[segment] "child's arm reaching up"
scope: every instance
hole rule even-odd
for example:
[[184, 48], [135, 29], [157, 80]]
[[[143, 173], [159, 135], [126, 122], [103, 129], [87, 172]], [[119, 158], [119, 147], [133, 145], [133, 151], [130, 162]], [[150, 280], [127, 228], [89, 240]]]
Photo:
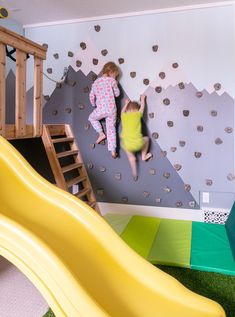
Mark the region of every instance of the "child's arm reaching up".
[[146, 95], [142, 94], [141, 96], [140, 94], [140, 107], [139, 111], [143, 113], [145, 108], [145, 105]]
[[130, 99], [125, 99], [125, 103], [121, 111], [121, 113], [127, 112], [126, 111], [126, 109], [130, 101]]

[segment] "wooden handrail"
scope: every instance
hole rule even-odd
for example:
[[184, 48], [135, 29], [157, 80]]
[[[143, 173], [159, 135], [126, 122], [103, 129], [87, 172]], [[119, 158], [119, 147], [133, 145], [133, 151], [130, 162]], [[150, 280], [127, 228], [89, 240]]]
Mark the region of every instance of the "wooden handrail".
[[[0, 26], [0, 134], [8, 139], [31, 137], [39, 137], [42, 133], [42, 100], [43, 78], [43, 61], [46, 57], [47, 48], [44, 47], [14, 32]], [[5, 80], [6, 72], [6, 44], [16, 49], [16, 83], [15, 116], [15, 125], [10, 125], [5, 123], [6, 111], [6, 85]], [[34, 59], [34, 88], [33, 111], [33, 123], [31, 126], [26, 124], [26, 64], [27, 54], [33, 55]]]
[[9, 45], [24, 52], [36, 56], [34, 57], [39, 57], [39, 58], [44, 60], [46, 59], [46, 55], [47, 49], [43, 46], [36, 43], [12, 31], [0, 26], [0, 42], [6, 45]]

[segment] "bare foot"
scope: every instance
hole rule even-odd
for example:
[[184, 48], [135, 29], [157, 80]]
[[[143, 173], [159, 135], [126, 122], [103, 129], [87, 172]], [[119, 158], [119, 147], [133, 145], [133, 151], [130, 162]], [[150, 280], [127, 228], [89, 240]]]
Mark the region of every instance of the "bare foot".
[[150, 152], [146, 154], [144, 158], [143, 156], [142, 159], [143, 161], [147, 161], [152, 158], [152, 152], [151, 154]]
[[96, 144], [98, 144], [104, 140], [106, 139], [106, 135], [104, 133], [100, 133], [98, 139], [96, 140]]
[[118, 156], [116, 152], [117, 151], [112, 151], [111, 154], [114, 159], [116, 159]]

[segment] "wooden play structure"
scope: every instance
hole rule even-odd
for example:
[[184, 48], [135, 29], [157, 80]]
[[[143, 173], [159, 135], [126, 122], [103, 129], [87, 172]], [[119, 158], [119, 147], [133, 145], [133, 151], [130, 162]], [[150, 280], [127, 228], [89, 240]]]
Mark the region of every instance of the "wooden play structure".
[[[17, 139], [41, 137], [46, 151], [57, 186], [74, 194], [74, 196], [83, 200], [98, 212], [100, 212], [84, 165], [72, 131], [69, 125], [62, 124], [58, 125], [43, 125], [42, 118], [43, 80], [43, 62], [46, 58], [47, 48], [27, 39], [23, 36], [19, 35], [14, 32], [0, 26], [0, 135], [9, 140]], [[15, 124], [6, 124], [6, 46], [15, 49], [16, 68], [15, 103]], [[26, 106], [26, 63], [28, 55], [34, 59], [34, 85], [33, 108], [33, 124], [26, 124], [27, 113]], [[68, 158], [63, 163], [61, 162], [64, 158]]]

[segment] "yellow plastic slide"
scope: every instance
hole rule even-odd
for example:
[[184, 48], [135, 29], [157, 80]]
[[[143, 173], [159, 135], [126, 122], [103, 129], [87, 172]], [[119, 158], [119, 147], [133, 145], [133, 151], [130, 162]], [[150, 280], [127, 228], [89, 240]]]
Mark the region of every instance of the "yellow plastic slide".
[[221, 317], [226, 315], [219, 304], [196, 294], [188, 290], [175, 279], [153, 266], [131, 250], [101, 217], [85, 204], [64, 191], [49, 183], [39, 175], [35, 171], [7, 141], [0, 137], [0, 254], [17, 266], [32, 282], [39, 289], [57, 317], [102, 317], [106, 316], [121, 317]]

